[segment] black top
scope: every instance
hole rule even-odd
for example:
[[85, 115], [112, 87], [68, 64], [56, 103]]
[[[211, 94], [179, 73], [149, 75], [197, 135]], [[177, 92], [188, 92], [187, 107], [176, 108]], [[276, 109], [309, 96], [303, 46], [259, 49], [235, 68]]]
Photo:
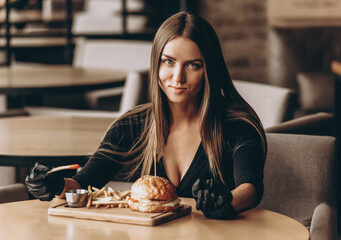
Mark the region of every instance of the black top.
[[[87, 163], [81, 171], [73, 177], [84, 189], [89, 185], [101, 188], [110, 180], [122, 180], [125, 172], [126, 174], [131, 168], [131, 166], [122, 164], [121, 162], [128, 161], [133, 157], [124, 157], [116, 152], [127, 152], [138, 140], [143, 130], [146, 118], [147, 110], [138, 113], [121, 119], [113, 123], [107, 132], [97, 151], [90, 157]], [[244, 121], [238, 120], [224, 126], [224, 137], [225, 145], [223, 151], [222, 169], [227, 187], [231, 190], [243, 183], [250, 183], [254, 185], [257, 191], [260, 202], [263, 192], [263, 170], [265, 157], [263, 151], [260, 137], [256, 130], [249, 124]], [[192, 197], [191, 189], [194, 182], [199, 178], [211, 178], [208, 159], [202, 144], [200, 144], [193, 160], [190, 166], [177, 187], [177, 194], [181, 197]], [[157, 175], [168, 179], [162, 160], [157, 163]], [[136, 181], [140, 176], [139, 170], [130, 181]], [[99, 151], [100, 148], [110, 150], [113, 152]], [[150, 174], [154, 175], [154, 168], [152, 168]]]

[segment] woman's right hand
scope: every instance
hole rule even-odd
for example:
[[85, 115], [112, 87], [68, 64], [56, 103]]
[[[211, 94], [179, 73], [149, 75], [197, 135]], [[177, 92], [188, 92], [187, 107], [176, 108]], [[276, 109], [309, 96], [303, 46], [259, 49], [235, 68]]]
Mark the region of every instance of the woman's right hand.
[[64, 179], [58, 172], [52, 173], [47, 173], [51, 168], [43, 164], [44, 163], [37, 162], [34, 167], [31, 171], [27, 176], [25, 182], [29, 192], [33, 195], [32, 196], [43, 201], [49, 201], [53, 199], [57, 195], [61, 194], [63, 191], [65, 183]]

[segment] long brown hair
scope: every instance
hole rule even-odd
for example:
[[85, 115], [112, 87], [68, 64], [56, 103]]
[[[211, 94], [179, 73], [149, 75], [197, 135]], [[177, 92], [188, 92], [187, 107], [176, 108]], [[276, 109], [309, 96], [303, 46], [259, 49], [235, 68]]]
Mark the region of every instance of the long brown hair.
[[266, 155], [266, 140], [264, 131], [261, 123], [256, 113], [238, 93], [235, 88], [229, 75], [223, 56], [218, 38], [212, 26], [205, 20], [198, 16], [184, 12], [180, 12], [167, 19], [161, 26], [157, 32], [154, 39], [151, 55], [151, 63], [149, 77], [149, 93], [151, 104], [142, 106], [128, 114], [133, 114], [144, 109], [148, 109], [147, 120], [142, 134], [140, 139], [131, 149], [126, 155], [140, 153], [131, 163], [134, 164], [133, 170], [129, 173], [128, 178], [133, 176], [142, 165], [141, 175], [145, 175], [150, 173], [153, 163], [154, 158], [157, 154], [159, 160], [162, 156], [163, 149], [169, 135], [170, 121], [170, 111], [168, 105], [167, 98], [159, 86], [159, 81], [158, 76], [161, 54], [166, 44], [171, 40], [179, 36], [189, 39], [196, 43], [200, 50], [204, 61], [204, 88], [202, 92], [201, 104], [199, 109], [200, 113], [200, 127], [202, 143], [209, 160], [210, 170], [215, 178], [219, 176], [222, 181], [224, 181], [224, 177], [221, 170], [221, 161], [224, 143], [223, 138], [223, 125], [227, 122], [237, 120], [243, 120], [251, 124], [258, 132], [262, 140], [263, 151]]

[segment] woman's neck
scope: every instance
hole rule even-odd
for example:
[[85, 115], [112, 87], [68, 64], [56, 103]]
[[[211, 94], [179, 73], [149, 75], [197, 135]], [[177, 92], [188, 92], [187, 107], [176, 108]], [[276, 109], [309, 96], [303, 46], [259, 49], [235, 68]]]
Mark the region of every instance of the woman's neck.
[[169, 106], [171, 113], [171, 128], [187, 127], [195, 123], [198, 124], [200, 116], [200, 113], [198, 107], [193, 105], [192, 105], [171, 104]]

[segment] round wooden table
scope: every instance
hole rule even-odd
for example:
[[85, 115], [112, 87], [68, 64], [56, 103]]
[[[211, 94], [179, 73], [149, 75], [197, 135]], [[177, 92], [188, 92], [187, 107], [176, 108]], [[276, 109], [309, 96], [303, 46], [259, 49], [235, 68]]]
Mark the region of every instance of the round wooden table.
[[23, 94], [46, 93], [71, 91], [69, 92], [78, 91], [86, 91], [90, 90], [123, 85], [126, 76], [126, 72], [114, 70], [77, 68], [67, 65], [53, 65], [29, 64], [28, 65], [24, 65], [5, 67], [0, 67], [0, 93], [11, 94]]
[[76, 239], [84, 240], [91, 239], [97, 239], [104, 240], [109, 239], [132, 240], [130, 239], [147, 240], [175, 239], [182, 240], [205, 240], [209, 239], [222, 240], [230, 239], [237, 240], [247, 240], [251, 239], [256, 240], [309, 240], [309, 232], [302, 224], [290, 218], [280, 214], [266, 210], [258, 209], [252, 209], [241, 214], [234, 220], [214, 220], [208, 219], [200, 212], [195, 209], [195, 204], [194, 199], [182, 199], [183, 203], [188, 204], [192, 206], [192, 214], [154, 227], [90, 220], [72, 218], [55, 216], [48, 215], [49, 202], [41, 202], [38, 200], [30, 200], [26, 201], [2, 204], [0, 206], [0, 231], [2, 239], [33, 239], [35, 240], [46, 239], [52, 240], [57, 239], [67, 239], [71, 240]]
[[31, 64], [19, 64], [8, 67], [0, 67], [0, 111], [5, 112], [7, 109], [7, 100], [6, 95], [24, 95], [38, 95], [56, 93], [82, 93], [90, 90], [110, 88], [123, 85], [126, 77], [126, 72], [114, 70], [100, 69], [93, 69], [77, 68], [67, 65], [53, 65]]
[[94, 117], [71, 117], [30, 116], [26, 117], [5, 118], [0, 119], [0, 165], [5, 166], [30, 167], [37, 161], [48, 161], [54, 165], [62, 165], [74, 163], [78, 163], [82, 165], [86, 162], [88, 156], [98, 147], [103, 136], [108, 128], [114, 120], [114, 118]]

